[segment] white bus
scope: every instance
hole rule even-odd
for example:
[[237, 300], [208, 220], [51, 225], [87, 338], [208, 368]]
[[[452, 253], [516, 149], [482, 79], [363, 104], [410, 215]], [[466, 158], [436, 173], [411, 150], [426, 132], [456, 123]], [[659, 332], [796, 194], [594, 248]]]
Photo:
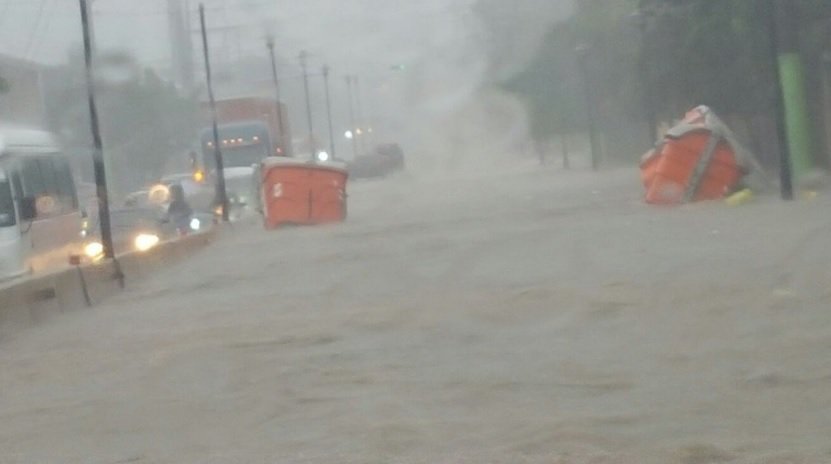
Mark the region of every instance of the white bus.
[[69, 255], [79, 253], [82, 243], [81, 233], [83, 220], [69, 160], [61, 151], [50, 133], [36, 130], [0, 127], [0, 281], [32, 272], [37, 272], [67, 265]]

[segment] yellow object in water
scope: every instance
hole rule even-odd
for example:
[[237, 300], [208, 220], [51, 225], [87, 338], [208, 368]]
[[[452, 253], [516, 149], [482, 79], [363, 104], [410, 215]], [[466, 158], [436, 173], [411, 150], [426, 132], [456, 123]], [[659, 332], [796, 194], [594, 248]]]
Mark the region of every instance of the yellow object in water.
[[725, 199], [725, 203], [730, 206], [739, 206], [743, 204], [747, 203], [752, 200], [754, 196], [753, 192], [749, 189], [743, 189], [731, 195]]
[[820, 193], [814, 190], [806, 190], [802, 192], [802, 195], [803, 199], [808, 200], [813, 200], [817, 198], [819, 194]]

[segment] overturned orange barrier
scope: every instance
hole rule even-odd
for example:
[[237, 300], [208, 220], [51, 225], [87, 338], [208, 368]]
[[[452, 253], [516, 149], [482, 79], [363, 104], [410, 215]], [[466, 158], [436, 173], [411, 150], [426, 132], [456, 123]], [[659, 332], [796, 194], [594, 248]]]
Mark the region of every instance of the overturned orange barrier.
[[670, 205], [696, 201], [721, 199], [736, 191], [745, 175], [759, 168], [751, 154], [741, 147], [728, 127], [707, 106], [700, 106], [687, 113], [682, 121], [667, 132], [663, 140], [640, 161], [641, 179], [645, 188], [645, 199], [646, 203]]

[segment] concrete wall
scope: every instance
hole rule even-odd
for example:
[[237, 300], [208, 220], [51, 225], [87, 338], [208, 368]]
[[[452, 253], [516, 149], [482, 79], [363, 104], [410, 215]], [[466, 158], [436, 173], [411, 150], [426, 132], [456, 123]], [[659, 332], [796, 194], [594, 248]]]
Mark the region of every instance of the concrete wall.
[[[32, 326], [54, 315], [95, 305], [119, 292], [121, 287], [116, 276], [115, 268], [111, 262], [66, 269], [61, 271], [29, 278], [22, 281], [0, 286], [0, 334]], [[206, 233], [189, 236], [179, 240], [164, 243], [146, 253], [130, 253], [120, 256], [118, 260], [128, 286], [140, 279], [155, 272], [202, 249], [215, 239], [217, 232], [215, 229]], [[83, 282], [85, 281], [89, 304], [85, 295]]]

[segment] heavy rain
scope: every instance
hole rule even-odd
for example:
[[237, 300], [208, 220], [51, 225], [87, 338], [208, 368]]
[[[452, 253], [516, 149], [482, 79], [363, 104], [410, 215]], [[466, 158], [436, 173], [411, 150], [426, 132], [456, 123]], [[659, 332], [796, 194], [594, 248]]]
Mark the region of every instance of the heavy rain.
[[831, 311], [831, 194], [831, 3], [821, 0], [74, 0], [0, 0], [0, 463], [305, 463], [818, 464], [831, 462]]

